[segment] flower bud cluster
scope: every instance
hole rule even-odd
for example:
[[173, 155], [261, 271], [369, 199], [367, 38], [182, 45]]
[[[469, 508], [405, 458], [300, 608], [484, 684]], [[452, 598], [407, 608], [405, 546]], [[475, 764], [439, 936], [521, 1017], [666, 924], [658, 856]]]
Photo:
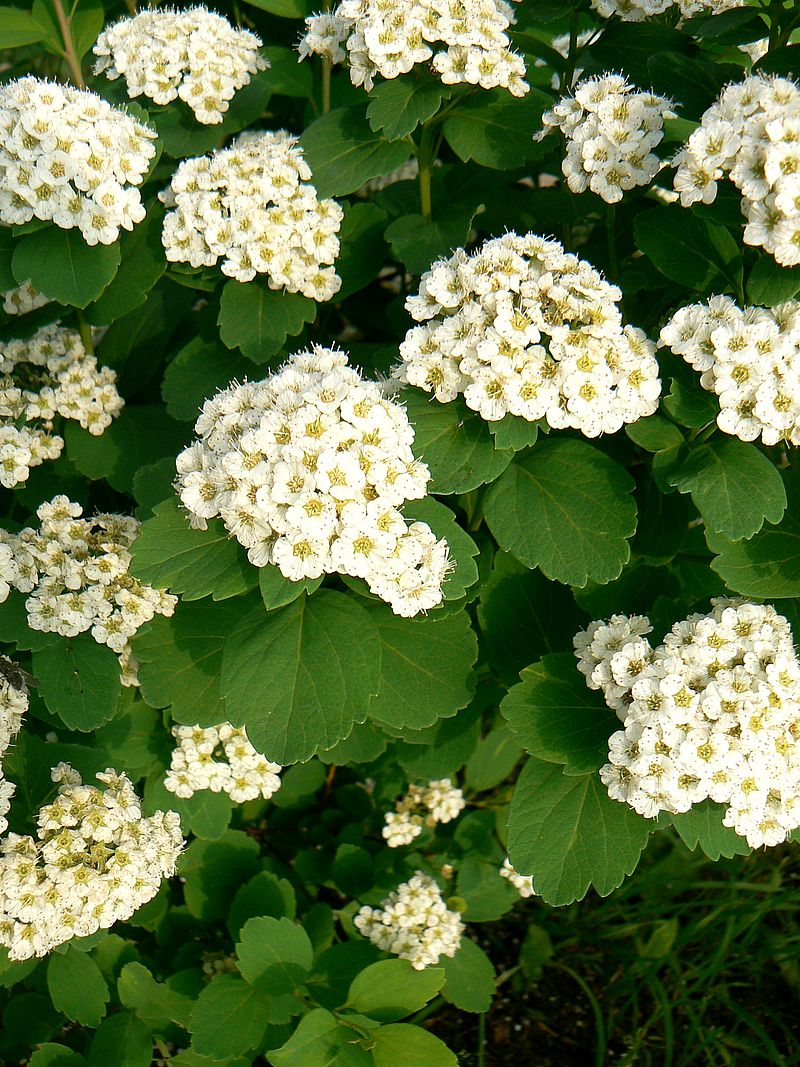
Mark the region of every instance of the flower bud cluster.
[[257, 52], [262, 41], [250, 31], [234, 29], [226, 19], [202, 6], [179, 10], [172, 9], [148, 10], [110, 25], [99, 36], [93, 50], [98, 59], [94, 67], [94, 74], [104, 73], [110, 80], [124, 77], [129, 97], [144, 95], [159, 105], [166, 105], [178, 97], [190, 107], [199, 124], [220, 124], [235, 93], [250, 82], [251, 75], [268, 67], [270, 63]]
[[576, 428], [589, 437], [612, 432], [656, 410], [661, 388], [653, 345], [641, 330], [623, 324], [618, 306], [622, 291], [605, 281], [590, 264], [565, 251], [559, 243], [534, 235], [508, 234], [488, 241], [471, 256], [460, 248], [451, 258], [439, 260], [422, 277], [418, 294], [408, 298], [405, 306], [415, 320], [426, 324], [410, 329], [400, 347], [403, 363], [396, 372], [399, 378], [434, 394], [438, 401], [449, 402], [462, 393], [467, 406], [491, 422], [512, 414], [533, 422], [544, 417], [552, 428]]
[[701, 386], [719, 397], [720, 409], [717, 422], [720, 429], [745, 441], [760, 439], [768, 446], [783, 441], [800, 444], [800, 391], [797, 384], [800, 373], [800, 303], [793, 300], [771, 308], [753, 307], [739, 308], [729, 296], [717, 296], [702, 304], [690, 305], [679, 310], [661, 330], [660, 341], [701, 373]]
[[9, 833], [0, 843], [0, 941], [13, 961], [43, 955], [74, 937], [83, 937], [128, 919], [156, 894], [163, 878], [171, 876], [184, 843], [177, 813], [160, 811], [143, 819], [140, 803], [129, 778], [110, 769], [96, 776], [107, 788], [82, 784], [80, 774], [62, 762], [50, 774], [59, 787], [56, 799], [38, 812], [36, 837]]
[[458, 949], [465, 926], [458, 913], [449, 910], [438, 886], [432, 878], [418, 870], [409, 881], [401, 884], [381, 904], [379, 910], [364, 905], [353, 919], [355, 927], [381, 949], [409, 960], [414, 968], [420, 970], [436, 964], [441, 956], [453, 957]]
[[268, 760], [251, 745], [244, 728], [235, 728], [228, 722], [219, 725], [205, 728], [200, 726], [173, 726], [172, 732], [178, 743], [172, 754], [171, 764], [165, 779], [165, 787], [182, 799], [188, 799], [198, 791], [226, 792], [236, 804], [262, 797], [268, 800], [281, 786], [279, 774], [283, 767]]
[[522, 898], [529, 898], [535, 895], [532, 876], [528, 876], [520, 875], [511, 864], [508, 856], [504, 860], [499, 872], [501, 877], [506, 878], [509, 882], [519, 893]]
[[599, 772], [611, 798], [625, 802], [641, 815], [654, 819], [660, 812], [681, 813], [709, 798], [727, 806], [723, 821], [753, 847], [782, 843], [800, 823], [800, 670], [788, 621], [771, 606], [719, 598], [708, 615], [694, 614], [674, 625], [661, 644], [654, 649], [644, 635], [651, 630], [647, 618], [614, 616], [607, 622], [597, 621], [575, 636], [576, 655], [589, 688], [600, 690], [625, 727], [609, 738], [609, 762]]
[[432, 827], [440, 823], [449, 823], [466, 807], [462, 790], [453, 786], [452, 781], [447, 778], [428, 782], [427, 786], [410, 785], [407, 794], [396, 803], [394, 812], [386, 813], [382, 834], [389, 847], [393, 848], [408, 844], [421, 834], [424, 826]]
[[508, 27], [516, 21], [512, 6], [503, 0], [384, 0], [342, 0], [332, 13], [323, 13], [306, 19], [306, 33], [299, 45], [301, 59], [316, 53], [336, 64], [348, 60], [352, 84], [371, 90], [376, 74], [388, 80], [407, 73], [417, 64], [427, 63], [444, 84], [471, 84], [487, 89], [502, 87], [518, 98], [530, 91], [525, 78], [525, 60], [509, 48]]
[[[4, 656], [0, 656], [0, 833], [4, 833], [8, 826], [6, 816], [10, 808], [16, 786], [4, 778], [2, 770], [2, 758], [12, 741], [18, 734], [22, 724], [22, 719], [29, 706], [28, 691], [24, 676], [16, 664]], [[4, 560], [0, 554], [0, 571]]]
[[385, 398], [378, 383], [363, 380], [342, 352], [316, 346], [311, 351], [294, 354], [282, 368], [264, 381], [232, 385], [206, 402], [194, 429], [201, 438], [178, 456], [176, 488], [196, 527], [205, 528], [207, 520], [220, 515], [228, 531], [245, 547], [254, 566], [276, 565], [287, 579], [297, 581], [337, 572], [365, 579], [374, 594], [388, 602], [395, 613], [409, 617], [436, 605], [442, 600], [441, 584], [450, 566], [446, 541], [437, 539], [425, 522], [407, 523], [399, 509], [405, 501], [424, 497], [430, 472], [412, 453], [413, 431], [403, 406]]
[[121, 657], [123, 684], [135, 684], [135, 661], [131, 660], [129, 642], [138, 629], [157, 614], [172, 616], [177, 597], [143, 584], [129, 573], [130, 548], [138, 533], [140, 523], [134, 518], [110, 513], [82, 519], [82, 507], [65, 496], [57, 496], [37, 508], [40, 529], [26, 528], [14, 534], [0, 530], [0, 564], [6, 588], [0, 587], [0, 602], [7, 598], [9, 585], [27, 596], [26, 605], [28, 624], [32, 629], [72, 637], [89, 630], [98, 643], [107, 645]]
[[146, 216], [138, 188], [155, 153], [155, 133], [93, 93], [28, 76], [0, 86], [0, 222], [17, 226], [33, 219], [50, 220], [63, 229], [78, 228], [88, 245], [115, 243], [121, 228], [129, 230]]
[[800, 123], [800, 87], [788, 79], [758, 74], [726, 87], [717, 101], [705, 113], [675, 161], [678, 165], [673, 184], [684, 207], [697, 202], [710, 203], [715, 199], [719, 180], [728, 175], [742, 195], [742, 210], [747, 220], [743, 237], [746, 244], [764, 247], [782, 266], [800, 264], [800, 148], [797, 130]]
[[10, 315], [24, 315], [51, 302], [49, 298], [35, 289], [29, 280], [15, 288], [2, 294], [3, 302], [3, 310]]
[[98, 367], [95, 357], [87, 353], [78, 332], [58, 325], [49, 325], [37, 331], [31, 339], [0, 342], [0, 484], [10, 489], [27, 479], [31, 468], [60, 455], [64, 444], [62, 437], [53, 434], [53, 421], [57, 415], [74, 420], [95, 436], [102, 434], [125, 404], [115, 386], [116, 373], [106, 367]]
[[241, 135], [230, 148], [182, 162], [160, 198], [171, 209], [164, 221], [162, 239], [168, 261], [189, 262], [193, 267], [214, 266], [222, 257], [221, 272], [243, 283], [252, 280], [258, 274], [265, 274], [271, 288], [299, 292], [312, 300], [328, 301], [342, 284], [332, 265], [339, 252], [338, 232], [344, 212], [333, 199], [319, 200], [297, 139], [282, 131]]
[[648, 185], [663, 165], [653, 150], [663, 139], [663, 123], [665, 118], [675, 117], [669, 99], [640, 91], [619, 74], [605, 74], [580, 81], [571, 96], [565, 96], [550, 110], [542, 115], [545, 130], [533, 139], [539, 139], [546, 134], [548, 127], [560, 129], [566, 138], [567, 152], [561, 167], [572, 193], [580, 193], [589, 188], [609, 204], [621, 201], [624, 192], [636, 186]]
[[682, 17], [688, 18], [701, 14], [717, 14], [732, 8], [744, 6], [744, 0], [591, 0], [593, 8], [603, 17], [609, 18], [615, 16], [626, 22], [639, 22], [664, 12], [673, 7], [677, 7]]

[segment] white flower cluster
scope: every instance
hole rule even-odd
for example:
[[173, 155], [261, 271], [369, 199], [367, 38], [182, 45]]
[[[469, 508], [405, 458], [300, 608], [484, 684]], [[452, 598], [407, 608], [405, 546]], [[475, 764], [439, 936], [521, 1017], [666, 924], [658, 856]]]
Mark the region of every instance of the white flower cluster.
[[450, 778], [428, 782], [427, 786], [410, 785], [408, 792], [395, 806], [395, 812], [385, 813], [385, 825], [381, 833], [390, 848], [408, 844], [421, 834], [424, 826], [432, 827], [438, 824], [451, 822], [466, 807], [462, 790], [454, 786]]
[[460, 940], [465, 927], [458, 913], [449, 910], [436, 882], [429, 876], [418, 870], [409, 881], [401, 884], [381, 904], [379, 910], [364, 905], [352, 920], [357, 929], [381, 949], [409, 960], [414, 968], [420, 970], [436, 964], [442, 955], [452, 958], [460, 947]]
[[258, 52], [262, 40], [249, 31], [236, 29], [223, 17], [201, 6], [179, 10], [172, 9], [148, 10], [110, 25], [99, 36], [93, 50], [98, 59], [94, 67], [94, 74], [104, 73], [111, 81], [124, 76], [129, 97], [144, 95], [159, 105], [166, 105], [178, 97], [190, 107], [199, 124], [220, 124], [235, 93], [249, 83], [251, 76], [270, 65]]
[[710, 203], [716, 198], [718, 180], [728, 175], [742, 195], [742, 210], [747, 220], [743, 236], [746, 244], [763, 247], [783, 266], [800, 264], [800, 87], [789, 79], [758, 74], [726, 87], [718, 100], [703, 114], [700, 126], [692, 134], [674, 162], [679, 164], [673, 182], [683, 207], [697, 202]]
[[663, 119], [676, 117], [667, 98], [640, 91], [623, 77], [615, 74], [605, 74], [580, 81], [571, 96], [565, 96], [541, 117], [545, 129], [533, 139], [538, 139], [547, 134], [547, 127], [560, 129], [567, 140], [567, 151], [561, 167], [569, 188], [574, 193], [580, 193], [589, 188], [609, 204], [621, 201], [625, 191], [637, 186], [648, 185], [663, 165], [653, 149], [663, 140]]
[[187, 799], [199, 791], [226, 792], [236, 804], [262, 797], [268, 800], [281, 786], [279, 774], [283, 767], [268, 760], [251, 745], [244, 728], [235, 728], [229, 722], [210, 727], [174, 725], [172, 732], [178, 743], [172, 754], [171, 764], [165, 779], [165, 787], [182, 799]]
[[509, 48], [508, 27], [516, 21], [512, 5], [502, 0], [342, 0], [333, 12], [314, 15], [306, 19], [306, 33], [299, 45], [301, 60], [311, 54], [320, 54], [334, 64], [348, 60], [352, 84], [371, 90], [376, 75], [389, 79], [408, 73], [415, 64], [427, 63], [444, 84], [472, 84], [487, 89], [502, 87], [518, 98], [529, 92], [523, 58]]
[[717, 423], [720, 429], [745, 441], [760, 439], [768, 446], [787, 440], [796, 446], [800, 443], [800, 303], [793, 300], [771, 308], [753, 307], [739, 308], [729, 296], [715, 296], [706, 303], [687, 306], [675, 313], [661, 331], [660, 341], [701, 373], [700, 385], [718, 396], [720, 405]]
[[221, 272], [243, 283], [251, 280], [258, 274], [266, 274], [271, 288], [298, 292], [315, 301], [329, 300], [342, 284], [332, 265], [339, 252], [338, 232], [343, 216], [342, 208], [332, 199], [319, 200], [314, 186], [308, 183], [312, 175], [295, 137], [282, 131], [240, 136], [230, 148], [182, 162], [159, 199], [173, 209], [164, 220], [162, 239], [168, 261], [189, 262], [193, 267], [214, 266], [222, 257]]
[[138, 188], [155, 153], [155, 133], [93, 93], [28, 76], [0, 86], [0, 222], [19, 225], [34, 219], [51, 220], [62, 229], [77, 227], [89, 245], [114, 243], [121, 228], [129, 230], [146, 216]]
[[[16, 786], [4, 778], [2, 770], [2, 758], [9, 746], [20, 730], [23, 717], [28, 708], [29, 701], [27, 687], [24, 676], [16, 664], [4, 656], [0, 656], [0, 833], [4, 833], [8, 826], [6, 816], [10, 808]], [[0, 555], [0, 570], [4, 559]]]
[[662, 811], [681, 814], [707, 798], [727, 806], [723, 821], [753, 847], [779, 844], [800, 824], [800, 670], [788, 621], [771, 606], [718, 598], [708, 615], [694, 614], [674, 625], [662, 644], [653, 649], [644, 635], [651, 629], [646, 617], [613, 616], [608, 623], [599, 620], [575, 637], [576, 656], [590, 688], [602, 690], [607, 704], [617, 713], [625, 728], [609, 738], [609, 763], [599, 771], [611, 798], [625, 802], [640, 814], [653, 819]]
[[499, 872], [501, 877], [506, 878], [517, 890], [522, 898], [529, 898], [535, 895], [532, 876], [525, 876], [518, 873], [512, 865], [508, 856], [504, 860]]
[[448, 403], [462, 393], [467, 406], [494, 422], [509, 413], [533, 422], [544, 417], [552, 428], [576, 428], [589, 437], [611, 432], [656, 410], [661, 389], [654, 346], [640, 329], [623, 325], [617, 304], [622, 291], [610, 284], [588, 263], [565, 251], [559, 243], [531, 234], [523, 236], [510, 233], [488, 241], [471, 256], [459, 249], [451, 258], [439, 260], [422, 276], [419, 293], [406, 299], [406, 308], [415, 320], [426, 324], [410, 329], [399, 349], [404, 362], [396, 372], [398, 377]]
[[396, 614], [412, 616], [441, 602], [441, 584], [449, 568], [448, 543], [437, 539], [425, 522], [407, 523], [399, 509], [406, 500], [424, 497], [430, 472], [411, 452], [414, 434], [403, 406], [385, 398], [378, 383], [363, 380], [342, 352], [316, 346], [310, 351], [296, 354], [273, 375], [261, 382], [234, 384], [206, 402], [194, 429], [201, 438], [178, 456], [176, 488], [196, 527], [205, 528], [207, 520], [219, 515], [228, 530], [246, 549], [254, 566], [275, 565], [292, 582], [337, 572], [365, 579], [373, 593], [388, 602]]
[[138, 582], [129, 572], [130, 548], [138, 533], [140, 523], [133, 517], [105, 514], [82, 519], [82, 506], [58, 495], [37, 509], [40, 529], [25, 528], [13, 534], [0, 529], [0, 603], [7, 598], [10, 586], [27, 595], [26, 605], [28, 625], [35, 630], [73, 637], [90, 630], [94, 639], [120, 655], [123, 684], [135, 685], [135, 661], [131, 659], [129, 641], [141, 626], [158, 614], [171, 616], [178, 598]]
[[76, 421], [93, 435], [101, 435], [125, 404], [115, 386], [116, 373], [106, 367], [98, 367], [95, 356], [87, 354], [78, 331], [56, 325], [49, 325], [37, 331], [31, 339], [0, 342], [0, 484], [9, 489], [28, 479], [31, 468], [60, 455], [64, 445], [63, 438], [52, 433], [54, 419], [57, 415]]
[[6, 947], [12, 961], [43, 955], [74, 937], [84, 937], [126, 919], [156, 894], [163, 878], [171, 876], [184, 843], [177, 813], [158, 811], [149, 818], [142, 818], [140, 802], [128, 778], [110, 769], [96, 776], [107, 788], [82, 784], [80, 774], [61, 762], [50, 774], [59, 787], [56, 799], [39, 810], [37, 837], [10, 833], [0, 843], [0, 943]]
[[34, 288], [29, 280], [15, 288], [2, 294], [3, 304], [3, 310], [10, 315], [23, 315], [49, 303], [50, 299]]
[[745, 0], [591, 0], [593, 8], [603, 17], [609, 18], [615, 16], [626, 22], [638, 22], [662, 13], [673, 7], [677, 7], [682, 17], [687, 18], [702, 14], [717, 14], [732, 8], [744, 6]]

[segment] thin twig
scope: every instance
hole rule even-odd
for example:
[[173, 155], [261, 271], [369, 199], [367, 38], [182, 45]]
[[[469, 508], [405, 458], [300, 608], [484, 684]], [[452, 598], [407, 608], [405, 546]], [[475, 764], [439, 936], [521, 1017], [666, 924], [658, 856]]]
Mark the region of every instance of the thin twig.
[[61, 0], [52, 0], [64, 44], [63, 56], [68, 64], [73, 81], [77, 87], [81, 89], [85, 87], [80, 61], [76, 50], [71, 28], [71, 16], [67, 17]]

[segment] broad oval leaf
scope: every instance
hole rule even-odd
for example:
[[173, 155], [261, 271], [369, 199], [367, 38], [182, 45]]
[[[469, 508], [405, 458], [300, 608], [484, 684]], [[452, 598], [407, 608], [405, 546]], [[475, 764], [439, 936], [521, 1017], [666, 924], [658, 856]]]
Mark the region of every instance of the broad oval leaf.
[[411, 154], [408, 144], [403, 140], [388, 143], [371, 129], [365, 116], [365, 106], [355, 105], [350, 107], [336, 109], [316, 119], [301, 135], [300, 144], [313, 174], [312, 181], [321, 198], [353, 193], [368, 181], [388, 173], [405, 163]]
[[121, 259], [120, 244], [88, 246], [78, 229], [65, 230], [55, 226], [49, 226], [24, 236], [16, 243], [11, 267], [19, 285], [29, 279], [37, 290], [62, 304], [83, 308], [97, 299], [116, 274]]

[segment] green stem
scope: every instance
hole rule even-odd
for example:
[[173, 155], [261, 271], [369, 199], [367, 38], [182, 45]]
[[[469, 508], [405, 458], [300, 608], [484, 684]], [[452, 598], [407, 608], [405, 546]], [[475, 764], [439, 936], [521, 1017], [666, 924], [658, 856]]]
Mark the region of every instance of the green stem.
[[432, 215], [431, 184], [433, 164], [435, 156], [434, 145], [434, 125], [432, 123], [423, 125], [419, 145], [416, 151], [419, 169], [419, 182], [421, 214], [426, 221], [431, 221]]
[[406, 1021], [412, 1024], [419, 1024], [428, 1018], [443, 1006], [445, 1002], [443, 997], [440, 994], [419, 1011]]
[[331, 75], [332, 65], [329, 57], [322, 57], [322, 113], [325, 114], [329, 112], [331, 108]]
[[478, 1046], [477, 1067], [485, 1067], [486, 1059], [486, 1013], [480, 1013], [478, 1023]]
[[82, 312], [78, 309], [77, 314], [79, 330], [80, 335], [86, 354], [90, 356], [94, 355], [94, 348], [91, 327], [84, 317]]
[[71, 16], [67, 16], [61, 0], [53, 0], [54, 8], [64, 44], [63, 55], [69, 67], [73, 82], [78, 88], [83, 89], [85, 86], [80, 63], [75, 46], [71, 29]]

